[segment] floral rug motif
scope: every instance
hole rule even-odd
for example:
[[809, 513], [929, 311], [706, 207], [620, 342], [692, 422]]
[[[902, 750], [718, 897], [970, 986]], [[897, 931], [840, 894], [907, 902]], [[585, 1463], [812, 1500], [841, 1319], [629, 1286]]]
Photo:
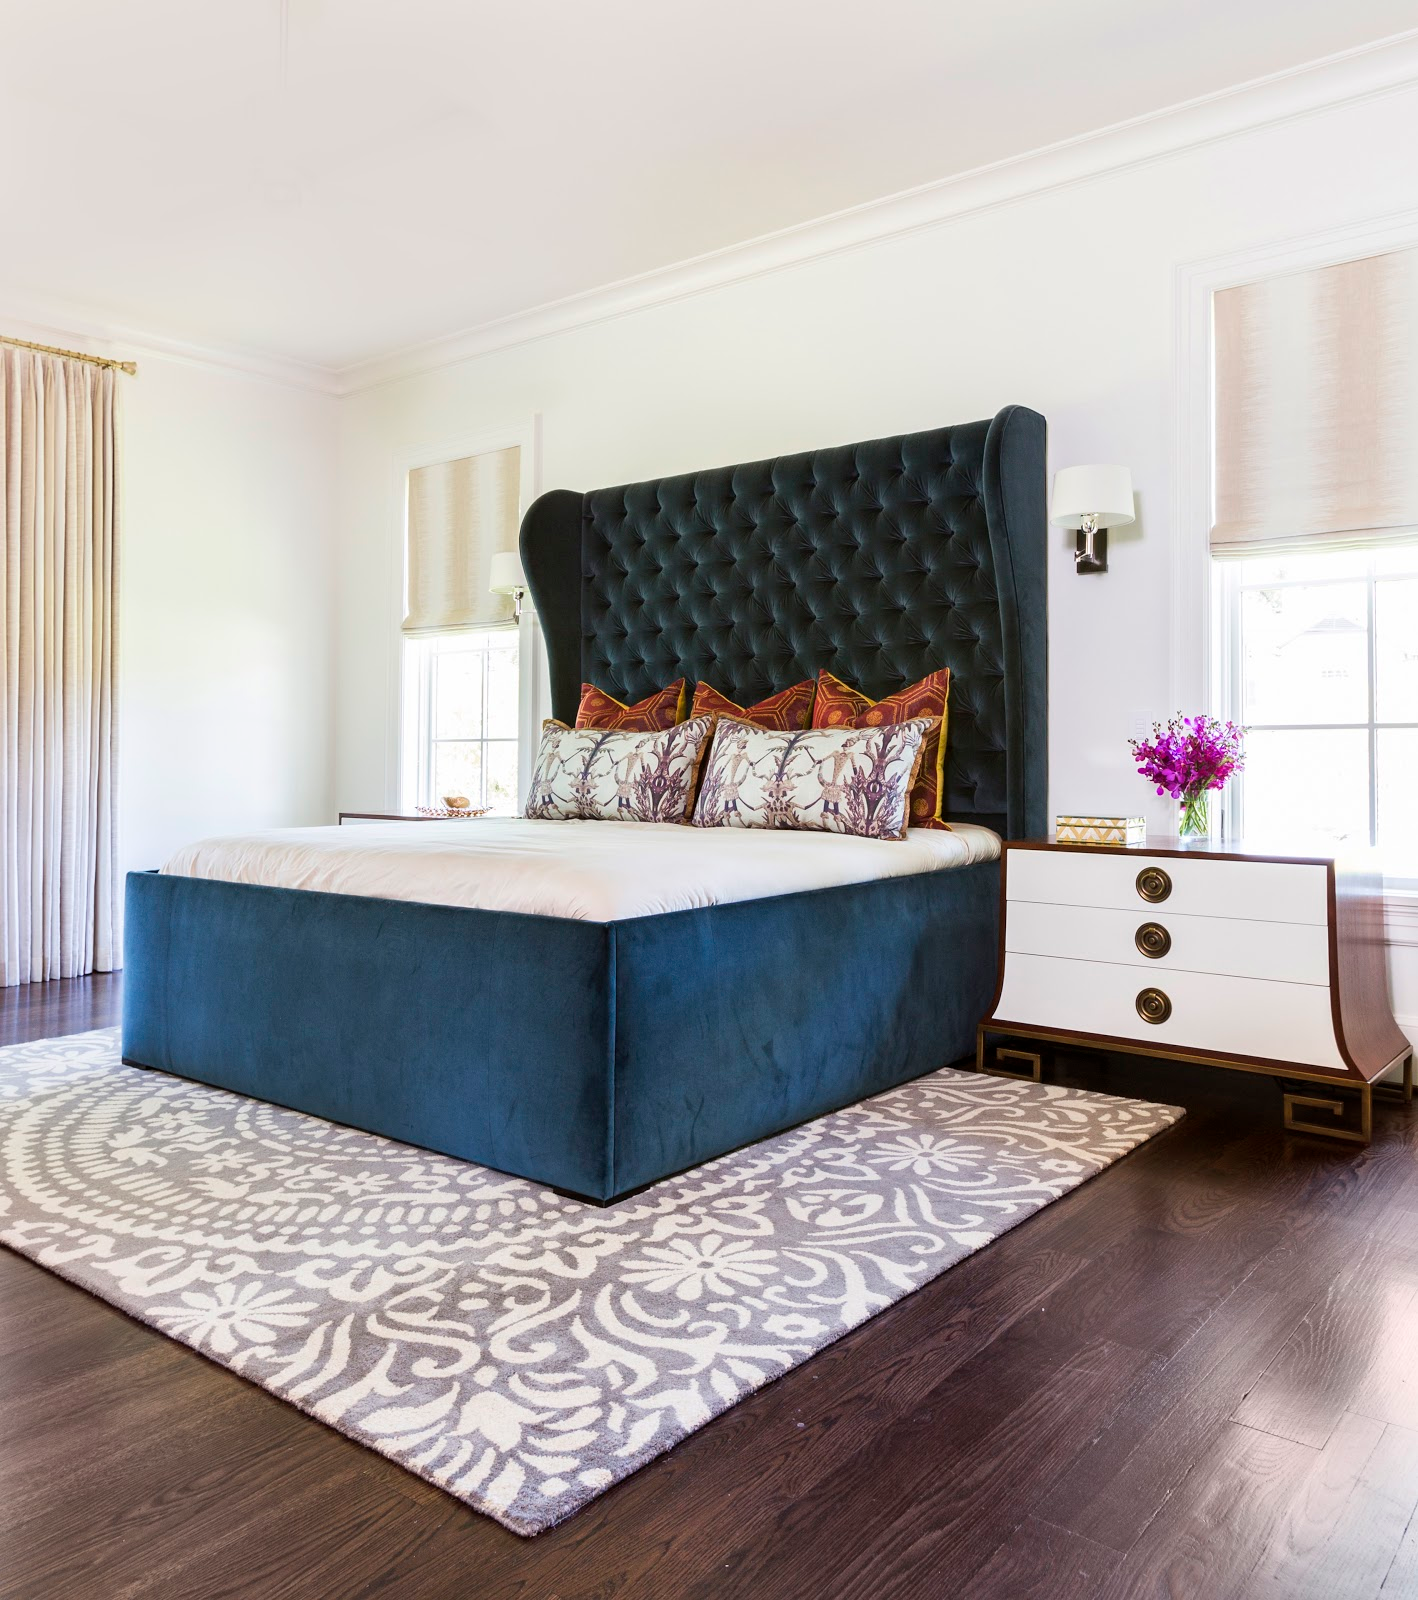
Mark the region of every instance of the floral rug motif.
[[551, 1527], [735, 1403], [958, 1262], [1180, 1119], [1175, 1107], [946, 1069], [716, 1161], [603, 1210], [561, 1197], [527, 1181], [120, 1062], [115, 1029], [0, 1049], [0, 1241], [385, 1455], [522, 1535]]

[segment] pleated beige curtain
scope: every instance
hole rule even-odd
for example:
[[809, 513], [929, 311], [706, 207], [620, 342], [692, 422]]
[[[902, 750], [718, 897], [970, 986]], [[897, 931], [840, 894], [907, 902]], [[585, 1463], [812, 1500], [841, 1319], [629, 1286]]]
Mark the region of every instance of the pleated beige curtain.
[[116, 594], [118, 527], [117, 373], [91, 364], [0, 346], [0, 789], [0, 986], [115, 969], [121, 949], [116, 842]]

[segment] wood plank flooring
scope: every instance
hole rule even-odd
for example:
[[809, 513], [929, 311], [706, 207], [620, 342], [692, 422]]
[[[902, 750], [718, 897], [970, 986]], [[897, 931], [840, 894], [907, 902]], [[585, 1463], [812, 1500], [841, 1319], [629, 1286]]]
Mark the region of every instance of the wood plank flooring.
[[[1185, 1123], [739, 1406], [551, 1533], [525, 1542], [280, 1402], [18, 1257], [0, 1250], [0, 1597], [10, 1600], [121, 1600], [125, 1597], [392, 1597], [396, 1600], [700, 1600], [877, 1600], [1418, 1600], [1418, 1110], [1375, 1104], [1376, 1142], [1364, 1152], [1281, 1134], [1279, 1094], [1269, 1081], [1126, 1059], [1059, 1057], [1051, 1073], [1089, 1087], [1187, 1104]], [[0, 1045], [115, 1022], [122, 980], [106, 977], [0, 991]]]

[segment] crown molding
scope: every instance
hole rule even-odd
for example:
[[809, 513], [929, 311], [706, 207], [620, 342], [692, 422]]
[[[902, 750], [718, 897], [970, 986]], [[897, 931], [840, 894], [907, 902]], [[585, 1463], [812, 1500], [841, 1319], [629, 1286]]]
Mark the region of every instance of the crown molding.
[[0, 313], [7, 333], [81, 347], [98, 345], [95, 354], [157, 358], [341, 397], [425, 373], [489, 353], [580, 329], [884, 241], [941, 226], [958, 219], [1349, 103], [1374, 98], [1418, 85], [1418, 28], [1404, 33], [709, 253], [343, 367], [323, 366], [265, 352], [196, 344], [110, 321], [102, 315], [25, 299], [0, 289]]
[[0, 331], [19, 337], [83, 349], [84, 353], [138, 360], [159, 359], [334, 396], [345, 391], [335, 370], [260, 352], [208, 346], [160, 335], [17, 297], [0, 288]]
[[397, 381], [499, 350], [593, 325], [945, 223], [1109, 173], [1154, 162], [1178, 153], [1351, 102], [1379, 96], [1418, 84], [1418, 33], [1416, 29], [960, 174], [448, 335], [337, 370], [337, 391], [346, 394]]

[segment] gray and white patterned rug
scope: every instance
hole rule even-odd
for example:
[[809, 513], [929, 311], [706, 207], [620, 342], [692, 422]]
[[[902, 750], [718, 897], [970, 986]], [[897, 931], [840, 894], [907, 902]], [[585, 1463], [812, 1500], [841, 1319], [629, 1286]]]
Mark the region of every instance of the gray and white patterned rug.
[[518, 1179], [196, 1084], [121, 1065], [113, 1029], [0, 1049], [0, 1241], [404, 1466], [522, 1535], [549, 1528], [752, 1392], [943, 1272], [1179, 1119], [1179, 1108], [947, 1069], [698, 1169], [604, 1210], [578, 1203]]

